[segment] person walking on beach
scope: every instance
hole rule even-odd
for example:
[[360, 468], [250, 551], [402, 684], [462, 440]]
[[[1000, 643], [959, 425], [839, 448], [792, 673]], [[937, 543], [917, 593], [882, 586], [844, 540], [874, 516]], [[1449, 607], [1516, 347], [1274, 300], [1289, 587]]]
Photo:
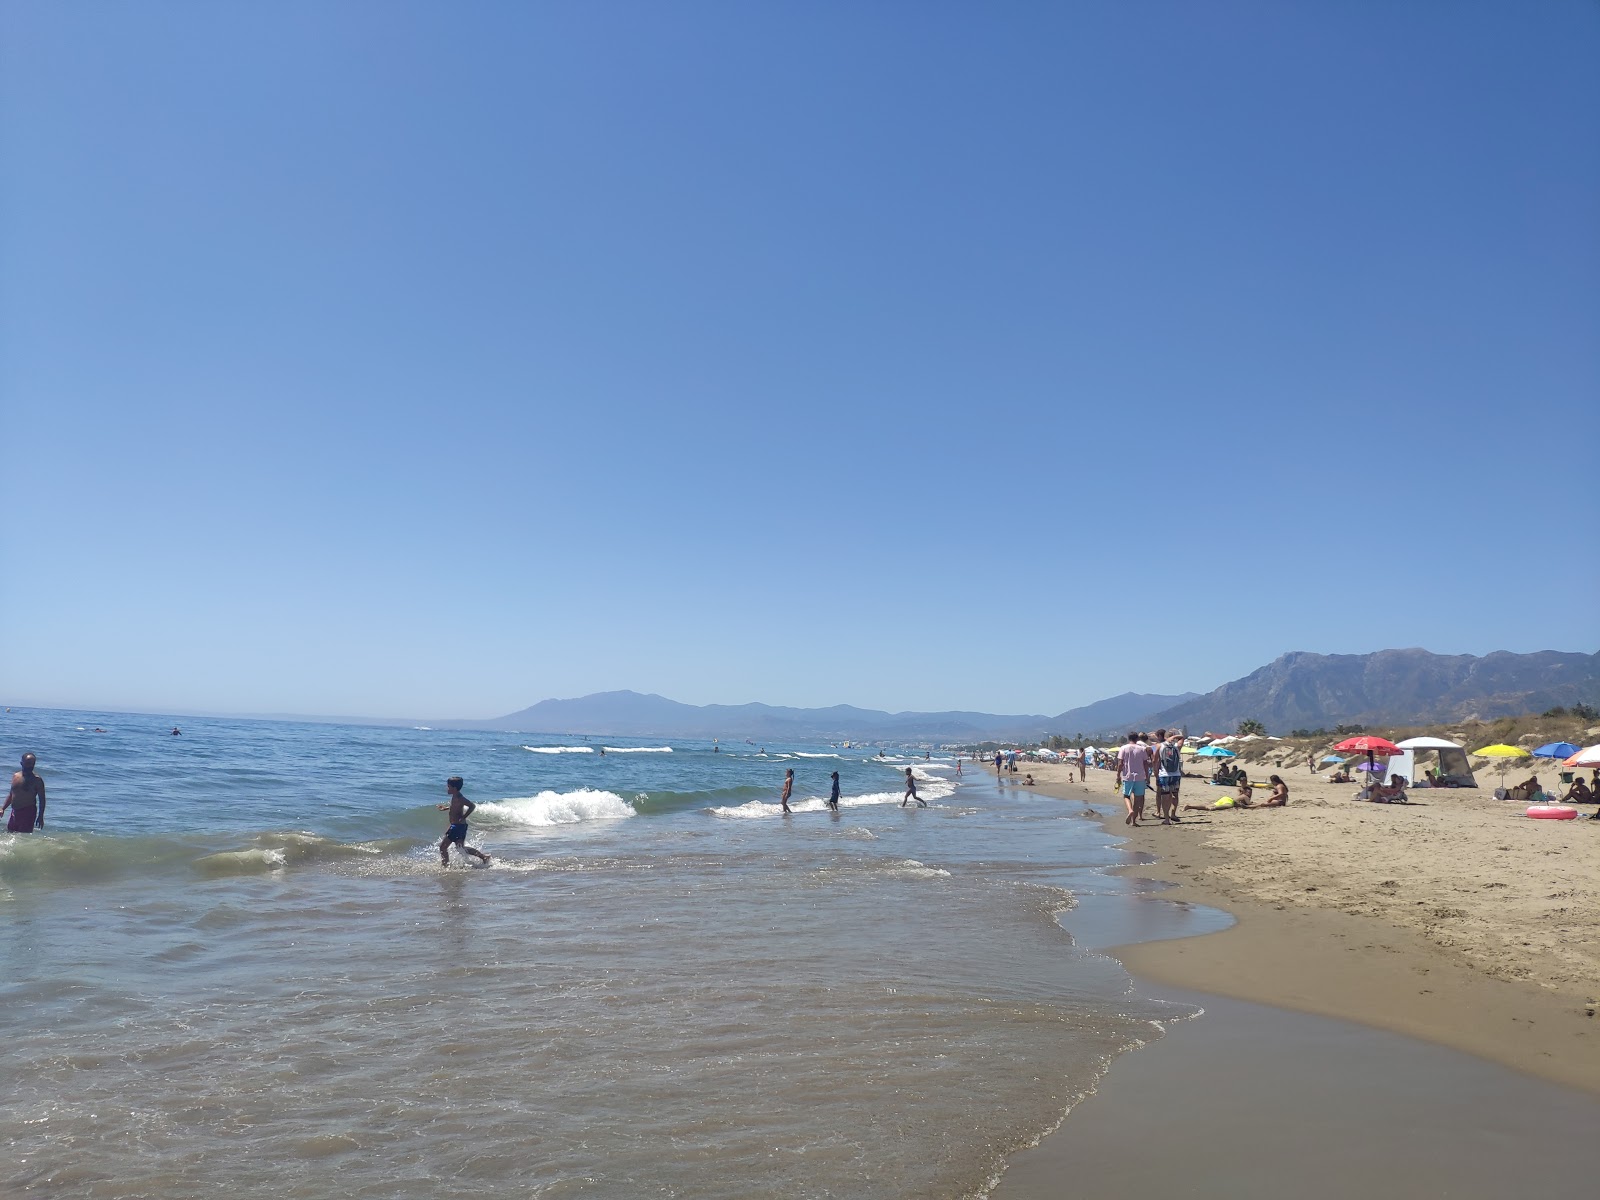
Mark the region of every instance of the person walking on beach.
[[905, 767], [906, 791], [902, 801], [902, 807], [906, 806], [907, 802], [914, 799], [919, 807], [927, 807], [926, 802], [922, 800], [917, 793], [912, 768]]
[[44, 781], [35, 773], [36, 759], [34, 753], [28, 752], [21, 757], [21, 770], [14, 773], [6, 800], [0, 806], [0, 814], [4, 814], [7, 808], [12, 810], [5, 829], [12, 833], [32, 833], [36, 827], [42, 831], [45, 827], [46, 791]]
[[1143, 812], [1144, 802], [1150, 771], [1150, 753], [1147, 745], [1140, 742], [1138, 733], [1130, 732], [1127, 736], [1127, 741], [1118, 752], [1118, 768], [1127, 815], [1124, 823], [1137, 827]]
[[999, 750], [997, 750], [994, 757], [994, 765], [998, 778], [1002, 771], [1002, 756]]
[[788, 803], [792, 793], [794, 769], [789, 767], [785, 774], [780, 797], [780, 803], [784, 814], [792, 813]]
[[827, 802], [830, 809], [837, 813], [840, 803], [840, 780], [838, 771], [833, 771], [831, 775], [831, 786], [829, 798]]
[[468, 834], [468, 818], [477, 806], [462, 794], [464, 780], [459, 776], [451, 776], [446, 782], [449, 802], [435, 806], [442, 811], [448, 810], [449, 827], [439, 845], [442, 866], [449, 867], [448, 849], [452, 843], [458, 846], [467, 854], [475, 857], [487, 865], [490, 861], [490, 856], [466, 844], [465, 840]]
[[1080, 748], [1079, 753], [1078, 764], [1080, 776], [1080, 783], [1086, 782], [1086, 774], [1088, 762], [1088, 753], [1086, 748]]
[[1169, 737], [1166, 730], [1158, 730], [1155, 750], [1157, 773], [1157, 804], [1158, 816], [1164, 824], [1178, 823], [1179, 795], [1182, 776], [1182, 761], [1178, 734], [1175, 729]]

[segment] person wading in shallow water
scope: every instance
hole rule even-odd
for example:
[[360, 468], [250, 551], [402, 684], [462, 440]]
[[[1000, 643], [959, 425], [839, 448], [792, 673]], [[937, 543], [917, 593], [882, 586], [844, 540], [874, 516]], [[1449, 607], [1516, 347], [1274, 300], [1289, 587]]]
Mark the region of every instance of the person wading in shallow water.
[[459, 846], [464, 852], [477, 858], [485, 864], [489, 863], [491, 857], [465, 843], [468, 832], [468, 818], [477, 806], [462, 794], [463, 780], [460, 776], [452, 776], [446, 782], [449, 802], [435, 806], [441, 811], [449, 810], [449, 827], [439, 846], [442, 865], [449, 867], [448, 847], [452, 844]]
[[784, 814], [790, 814], [789, 800], [792, 793], [794, 769], [790, 768], [786, 770], [781, 792], [780, 801]]
[[31, 752], [22, 755], [20, 771], [14, 773], [7, 798], [0, 806], [0, 814], [4, 814], [7, 808], [12, 809], [6, 828], [10, 833], [32, 833], [36, 827], [42, 830], [45, 826], [46, 792], [44, 782], [35, 772], [36, 758]]
[[1125, 824], [1137, 826], [1143, 813], [1146, 792], [1150, 771], [1150, 752], [1148, 746], [1140, 741], [1138, 732], [1129, 732], [1127, 741], [1118, 752], [1118, 767], [1127, 814]]
[[922, 800], [917, 793], [912, 768], [908, 767], [905, 769], [906, 791], [902, 801], [902, 808], [911, 800], [915, 800], [919, 807], [927, 807], [926, 802]]

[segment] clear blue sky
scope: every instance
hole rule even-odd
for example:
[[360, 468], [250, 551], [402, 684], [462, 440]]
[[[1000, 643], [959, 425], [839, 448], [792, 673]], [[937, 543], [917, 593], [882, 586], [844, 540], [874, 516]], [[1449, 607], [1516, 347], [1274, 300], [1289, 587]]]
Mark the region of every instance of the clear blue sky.
[[5, 703], [439, 717], [496, 715], [544, 698], [626, 687], [685, 700], [1051, 713], [1119, 691], [1206, 690], [1292, 649], [1350, 653], [1411, 644], [1442, 652], [1600, 648], [1595, 451], [1600, 399], [1600, 10], [1593, 3], [505, 3], [10, 3], [0, 7], [0, 425], [6, 451], [0, 689]]

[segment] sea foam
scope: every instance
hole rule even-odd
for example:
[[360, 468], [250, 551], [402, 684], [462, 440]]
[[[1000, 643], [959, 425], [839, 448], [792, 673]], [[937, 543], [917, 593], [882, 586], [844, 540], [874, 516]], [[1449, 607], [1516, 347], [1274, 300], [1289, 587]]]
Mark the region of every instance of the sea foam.
[[490, 827], [544, 827], [573, 824], [594, 820], [612, 820], [634, 817], [635, 809], [629, 802], [612, 792], [586, 788], [564, 793], [546, 791], [527, 797], [516, 797], [478, 804], [472, 819]]

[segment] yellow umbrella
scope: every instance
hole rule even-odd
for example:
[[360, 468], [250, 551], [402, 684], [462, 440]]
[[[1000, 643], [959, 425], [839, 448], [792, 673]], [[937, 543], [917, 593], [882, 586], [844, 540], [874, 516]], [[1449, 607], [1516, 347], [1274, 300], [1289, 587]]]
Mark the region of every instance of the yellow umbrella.
[[1502, 780], [1511, 759], [1531, 757], [1530, 752], [1521, 748], [1504, 744], [1496, 744], [1471, 752], [1477, 756], [1500, 759], [1499, 770]]

